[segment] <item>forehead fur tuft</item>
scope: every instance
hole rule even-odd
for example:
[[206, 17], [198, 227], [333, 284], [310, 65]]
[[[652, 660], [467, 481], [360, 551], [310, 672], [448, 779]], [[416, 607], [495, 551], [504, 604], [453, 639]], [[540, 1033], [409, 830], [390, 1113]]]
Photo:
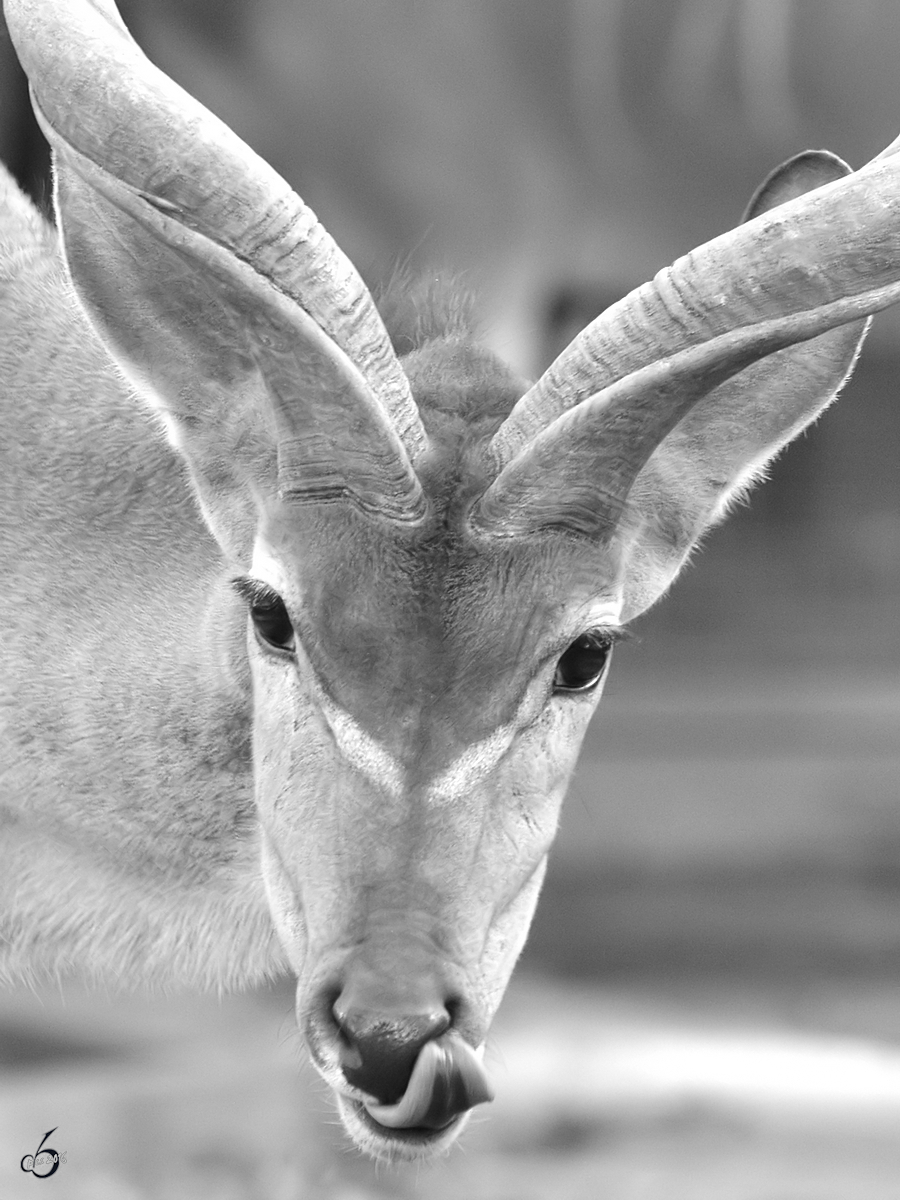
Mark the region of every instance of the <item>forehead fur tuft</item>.
[[388, 279], [376, 292], [376, 302], [397, 355], [403, 357], [433, 341], [449, 338], [477, 340], [481, 331], [475, 313], [474, 294], [464, 286], [459, 276], [446, 273], [433, 272], [425, 276], [414, 277], [407, 266], [398, 265]]
[[480, 334], [473, 295], [456, 276], [434, 272], [415, 279], [407, 266], [398, 266], [377, 295], [378, 307], [409, 382], [432, 446], [428, 464], [422, 464], [422, 481], [436, 510], [445, 511], [484, 476], [481, 450], [511, 410], [525, 386], [491, 351], [479, 344]]

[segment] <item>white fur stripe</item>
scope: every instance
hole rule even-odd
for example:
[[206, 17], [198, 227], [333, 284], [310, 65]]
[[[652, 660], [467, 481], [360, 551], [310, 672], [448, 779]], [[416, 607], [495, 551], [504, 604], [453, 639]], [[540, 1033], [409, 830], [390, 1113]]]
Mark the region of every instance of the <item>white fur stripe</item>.
[[[322, 694], [320, 701], [323, 713], [335, 737], [339, 751], [349, 764], [395, 799], [403, 795], [406, 773], [401, 763], [377, 741], [361, 729], [347, 712]], [[492, 770], [511, 744], [515, 733], [514, 725], [505, 725], [496, 730], [488, 737], [468, 747], [433, 780], [424, 796], [427, 804], [442, 804], [451, 802], [472, 789]]]
[[401, 797], [404, 787], [404, 770], [398, 760], [373, 738], [362, 730], [358, 724], [342, 709], [323, 694], [319, 698], [321, 709], [335, 738], [339, 750], [348, 763], [395, 799]]
[[495, 766], [512, 742], [515, 732], [515, 726], [505, 725], [500, 727], [485, 739], [469, 746], [446, 768], [437, 776], [428, 789], [427, 801], [434, 804], [442, 804], [455, 800], [478, 784]]

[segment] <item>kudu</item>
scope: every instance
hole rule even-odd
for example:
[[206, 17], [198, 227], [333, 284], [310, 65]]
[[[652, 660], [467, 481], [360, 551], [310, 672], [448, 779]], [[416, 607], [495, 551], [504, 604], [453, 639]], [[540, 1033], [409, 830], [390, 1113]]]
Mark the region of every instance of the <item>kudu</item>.
[[531, 387], [452, 325], [399, 360], [363, 282], [302, 201], [232, 133], [140, 55], [110, 0], [6, 0], [7, 20], [55, 156], [56, 234], [4, 176], [0, 250], [4, 655], [2, 967], [10, 978], [83, 969], [100, 978], [236, 988], [289, 969], [296, 975], [298, 1025], [357, 1145], [383, 1159], [424, 1157], [451, 1144], [471, 1106], [491, 1097], [480, 1050], [531, 921], [564, 791], [620, 629], [668, 588], [695, 542], [776, 453], [832, 399], [852, 368], [868, 315], [900, 298], [900, 142], [856, 175], [828, 153], [801, 154], [762, 185], [744, 225], [693, 252], [598, 317]]

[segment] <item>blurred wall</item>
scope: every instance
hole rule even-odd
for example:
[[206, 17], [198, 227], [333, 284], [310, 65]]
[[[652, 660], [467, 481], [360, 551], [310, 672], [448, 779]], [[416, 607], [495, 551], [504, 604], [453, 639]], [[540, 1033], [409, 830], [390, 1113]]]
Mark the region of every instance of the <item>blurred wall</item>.
[[[297, 187], [365, 271], [382, 271], [399, 257], [476, 271], [498, 310], [539, 315], [541, 299], [554, 283], [629, 284], [737, 220], [754, 185], [774, 164], [798, 149], [825, 144], [859, 165], [895, 136], [900, 117], [894, 60], [900, 39], [900, 8], [887, 0], [609, 0], [287, 0], [120, 0], [121, 12], [150, 57], [220, 115]], [[4, 31], [0, 41], [0, 153], [34, 183], [35, 159], [21, 132], [26, 104]], [[534, 328], [516, 328], [515, 353], [536, 369], [543, 351]]]

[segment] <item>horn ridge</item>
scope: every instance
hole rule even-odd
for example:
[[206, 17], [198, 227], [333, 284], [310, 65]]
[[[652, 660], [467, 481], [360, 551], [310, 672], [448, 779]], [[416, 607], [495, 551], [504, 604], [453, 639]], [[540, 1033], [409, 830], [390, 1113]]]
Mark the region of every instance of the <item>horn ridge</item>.
[[888, 280], [900, 260], [896, 215], [900, 199], [900, 141], [865, 167], [767, 211], [677, 260], [674, 264], [603, 312], [575, 338], [517, 403], [490, 443], [489, 454], [496, 475], [564, 411], [648, 363], [760, 319], [801, 312]]
[[551, 530], [561, 530], [595, 539], [609, 536], [618, 525], [634, 480], [660, 442], [702, 398], [733, 376], [760, 359], [891, 306], [900, 299], [900, 278], [860, 294], [836, 299], [807, 312], [766, 320], [730, 331], [634, 371], [564, 412], [532, 440], [505, 468], [476, 503], [468, 520], [473, 533], [491, 537], [520, 537]]
[[[111, 0], [5, 0], [7, 24], [41, 110], [48, 138], [57, 150], [68, 145], [187, 226], [226, 247], [265, 276], [309, 314], [365, 374], [412, 461], [419, 459], [429, 444], [415, 402], [370, 293], [351, 263], [288, 184], [219, 119], [148, 61], [132, 39]], [[167, 148], [162, 162], [160, 146]]]

